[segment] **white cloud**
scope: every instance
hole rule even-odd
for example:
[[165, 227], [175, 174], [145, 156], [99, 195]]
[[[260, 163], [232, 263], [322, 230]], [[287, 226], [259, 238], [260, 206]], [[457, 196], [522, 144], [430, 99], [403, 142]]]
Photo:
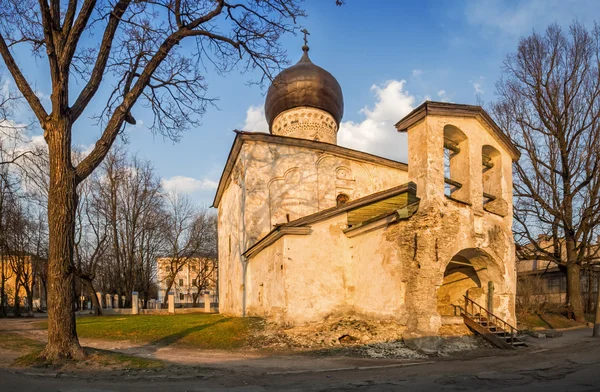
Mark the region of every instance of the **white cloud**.
[[193, 193], [199, 191], [216, 190], [218, 183], [214, 181], [208, 179], [204, 179], [200, 180], [190, 177], [184, 176], [174, 176], [169, 178], [163, 178], [161, 181], [163, 188], [169, 192], [176, 192], [186, 194]]
[[251, 106], [246, 113], [246, 117], [245, 122], [243, 126], [243, 131], [254, 132], [258, 132], [269, 133], [269, 128], [265, 117], [264, 108], [261, 106]]
[[451, 102], [450, 98], [445, 90], [439, 90], [437, 94], [438, 98], [443, 102]]
[[475, 80], [476, 81], [469, 80], [469, 83], [473, 86], [475, 95], [480, 94], [484, 94], [483, 83], [483, 82], [485, 78], [482, 76], [480, 76], [479, 79]]
[[419, 75], [422, 75], [423, 71], [420, 69], [413, 69], [412, 72], [412, 76], [416, 78], [421, 76]]
[[597, 13], [597, 0], [562, 0], [558, 1], [540, 0], [517, 1], [508, 3], [503, 0], [489, 0], [485, 1], [475, 0], [469, 0], [465, 5], [466, 20], [470, 25], [480, 25], [488, 35], [497, 39], [509, 37], [513, 38], [531, 33], [532, 29], [543, 30], [551, 23], [558, 21], [570, 22], [575, 19], [583, 23], [592, 23]]
[[361, 122], [348, 121], [340, 123], [340, 130], [338, 134], [338, 144], [347, 147], [406, 162], [407, 158], [407, 148], [406, 135], [398, 133], [393, 125], [415, 107], [415, 97], [410, 95], [408, 91], [404, 90], [405, 80], [391, 80], [379, 86], [375, 85], [371, 87], [376, 99], [374, 108], [365, 107], [360, 111], [366, 118]]

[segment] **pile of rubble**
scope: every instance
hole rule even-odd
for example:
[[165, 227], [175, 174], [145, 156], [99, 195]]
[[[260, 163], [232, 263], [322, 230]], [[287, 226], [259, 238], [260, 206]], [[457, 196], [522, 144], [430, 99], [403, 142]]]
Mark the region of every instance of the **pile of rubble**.
[[402, 337], [405, 327], [391, 320], [368, 320], [354, 316], [339, 318], [330, 317], [323, 322], [303, 326], [289, 327], [267, 323], [255, 337], [254, 342], [254, 347], [277, 349], [306, 349], [315, 350], [335, 348], [343, 348], [345, 354], [363, 356], [373, 358], [424, 359], [427, 355], [446, 356], [459, 352], [472, 350], [488, 346], [481, 338], [471, 335], [466, 327], [444, 328], [440, 331], [442, 336], [440, 348], [436, 353], [424, 353], [408, 347], [403, 341]]
[[287, 327], [275, 324], [266, 324], [255, 341], [262, 347], [279, 348], [323, 348], [339, 346], [350, 346], [363, 345], [375, 342], [387, 342], [400, 340], [405, 327], [389, 320], [368, 320], [351, 316], [342, 318], [329, 318], [320, 323], [316, 323], [303, 326]]

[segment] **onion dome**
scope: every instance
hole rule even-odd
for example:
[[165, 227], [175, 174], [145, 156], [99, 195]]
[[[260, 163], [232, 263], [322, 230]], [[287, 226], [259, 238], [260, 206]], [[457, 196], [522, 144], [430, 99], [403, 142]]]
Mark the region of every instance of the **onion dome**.
[[302, 48], [304, 53], [299, 62], [293, 66], [284, 70], [275, 77], [267, 93], [265, 105], [265, 114], [270, 130], [275, 118], [284, 111], [299, 107], [310, 107], [320, 109], [330, 114], [338, 127], [342, 118], [344, 105], [342, 90], [340, 85], [333, 75], [324, 69], [312, 63], [308, 55], [309, 47], [305, 44]]

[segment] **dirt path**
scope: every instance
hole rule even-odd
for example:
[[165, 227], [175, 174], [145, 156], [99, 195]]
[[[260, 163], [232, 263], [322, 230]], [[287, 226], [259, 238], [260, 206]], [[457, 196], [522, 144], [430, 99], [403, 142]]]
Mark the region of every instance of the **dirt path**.
[[15, 374], [0, 369], [1, 391], [6, 392], [50, 391], [73, 392], [122, 391], [133, 392], [208, 391], [248, 392], [261, 391], [366, 391], [370, 392], [393, 391], [512, 391], [532, 392], [575, 391], [591, 392], [600, 390], [600, 339], [592, 338], [590, 328], [565, 332], [563, 337], [555, 339], [539, 339], [540, 343], [554, 348], [540, 347], [525, 351], [519, 351], [510, 356], [493, 356], [465, 359], [442, 360], [409, 367], [396, 367], [356, 368], [341, 370], [318, 370], [304, 373], [291, 371], [286, 373], [241, 374], [237, 372], [223, 372], [200, 377], [177, 379], [162, 378], [152, 375], [129, 378], [121, 374], [116, 376], [99, 376], [95, 374], [88, 378], [52, 377], [27, 374]]
[[[298, 372], [345, 368], [351, 368], [377, 366], [385, 366], [427, 361], [425, 359], [381, 359], [361, 358], [336, 355], [318, 355], [308, 352], [286, 353], [269, 352], [253, 349], [248, 349], [231, 351], [195, 349], [178, 346], [169, 346], [163, 347], [151, 344], [136, 343], [129, 341], [111, 341], [94, 339], [80, 338], [80, 343], [85, 347], [114, 351], [138, 357], [161, 360], [173, 365], [200, 366], [228, 370], [234, 370], [241, 373], [276, 373], [293, 371]], [[45, 343], [47, 339], [47, 330], [38, 326], [40, 319], [6, 319], [0, 320], [0, 332], [4, 331], [16, 334]]]

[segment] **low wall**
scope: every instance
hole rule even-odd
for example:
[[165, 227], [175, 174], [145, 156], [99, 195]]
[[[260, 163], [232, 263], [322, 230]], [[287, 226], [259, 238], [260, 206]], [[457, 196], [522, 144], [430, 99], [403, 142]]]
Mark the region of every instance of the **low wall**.
[[[218, 308], [211, 308], [211, 312], [207, 312], [202, 308], [175, 308], [175, 314], [203, 313], [208, 313], [215, 314], [219, 313]], [[131, 315], [131, 308], [119, 308], [117, 309], [114, 308], [110, 309], [102, 309], [102, 315]], [[169, 314], [167, 309], [139, 309], [139, 314]], [[88, 310], [86, 311], [81, 311], [75, 313], [78, 315], [86, 315], [93, 314], [93, 311]]]

